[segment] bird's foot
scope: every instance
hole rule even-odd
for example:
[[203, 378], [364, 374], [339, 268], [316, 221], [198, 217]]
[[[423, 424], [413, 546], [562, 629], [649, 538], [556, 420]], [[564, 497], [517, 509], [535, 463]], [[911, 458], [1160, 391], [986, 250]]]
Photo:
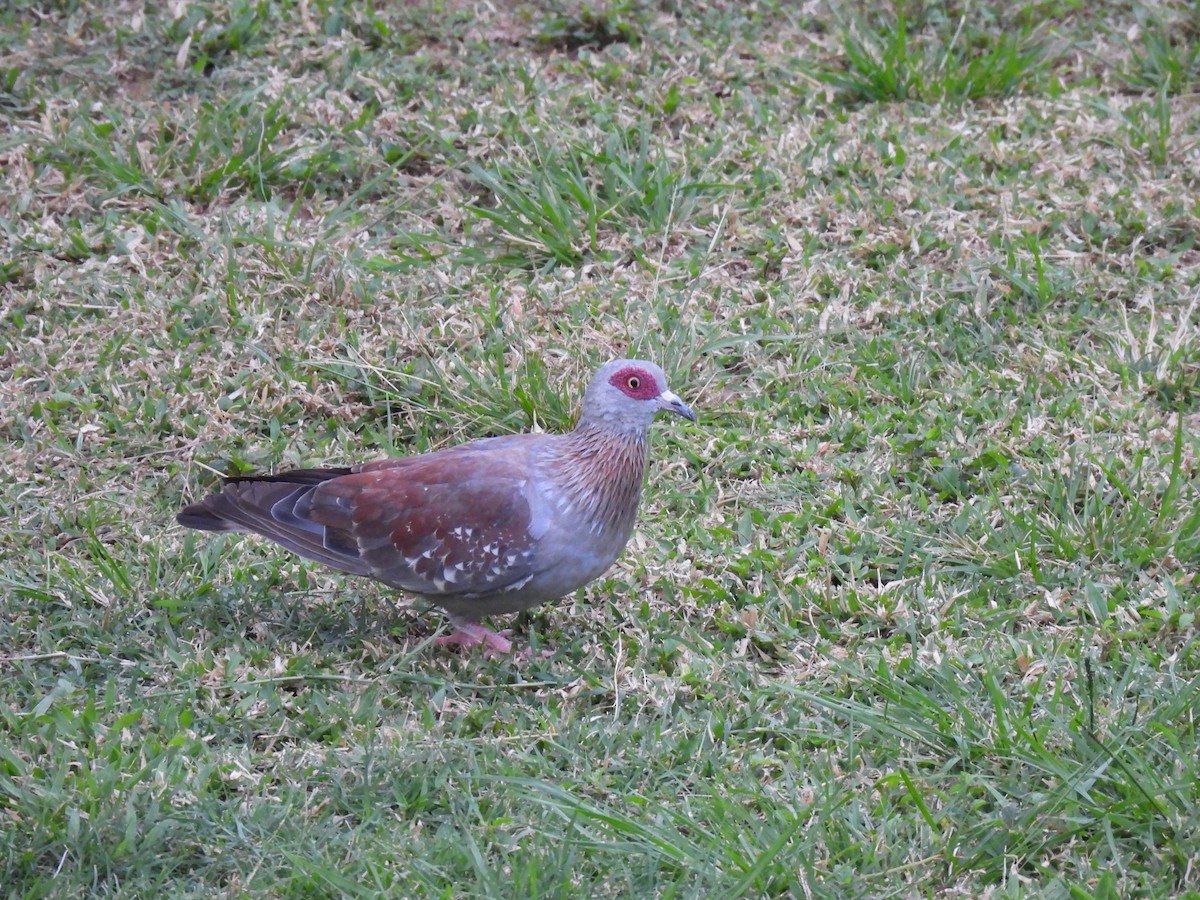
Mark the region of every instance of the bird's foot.
[[[499, 632], [493, 631], [480, 624], [471, 622], [455, 622], [455, 633], [436, 638], [435, 643], [440, 646], [455, 646], [463, 648], [473, 648], [483, 645], [485, 657], [490, 658], [501, 655], [508, 655], [513, 652], [512, 643], [508, 638], [512, 633], [511, 628]], [[528, 648], [516, 654], [518, 658], [525, 659], [534, 655]], [[543, 650], [538, 655], [544, 659], [553, 655], [551, 651]]]
[[440, 646], [456, 646], [464, 648], [472, 648], [483, 645], [485, 654], [489, 656], [493, 654], [506, 655], [512, 652], [512, 642], [506, 637], [511, 634], [511, 630], [496, 632], [476, 623], [461, 622], [455, 623], [456, 629], [454, 633], [436, 638], [434, 642]]

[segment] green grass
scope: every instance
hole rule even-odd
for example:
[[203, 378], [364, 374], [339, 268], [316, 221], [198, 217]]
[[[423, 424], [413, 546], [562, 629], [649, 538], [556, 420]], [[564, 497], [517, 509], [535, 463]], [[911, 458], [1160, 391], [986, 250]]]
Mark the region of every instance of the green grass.
[[701, 237], [712, 234], [705, 221], [693, 222], [706, 198], [711, 204], [723, 185], [689, 181], [669, 161], [662, 150], [652, 151], [652, 133], [645, 122], [632, 134], [610, 133], [599, 152], [571, 145], [563, 152], [534, 135], [528, 152], [488, 168], [473, 162], [468, 170], [485, 199], [467, 208], [477, 219], [490, 224], [492, 230], [483, 232], [484, 242], [496, 245], [492, 260], [499, 265], [541, 268], [578, 264], [594, 258], [610, 261], [620, 255], [641, 256], [661, 251], [681, 232]]
[[1157, 90], [1174, 95], [1192, 93], [1200, 83], [1200, 16], [1194, 7], [1189, 11], [1185, 7], [1175, 11], [1173, 16], [1153, 16], [1138, 9], [1137, 23], [1128, 33], [1132, 49], [1129, 63], [1120, 75], [1133, 90]]
[[[16, 2], [0, 11], [0, 508], [0, 874], [10, 896], [851, 897], [1195, 897], [1200, 841], [1198, 570], [1200, 566], [1200, 361], [1195, 8], [1187, 3], [799, 7], [765, 2], [690, 7], [655, 4], [270, 4], [205, 0], [180, 9]], [[547, 661], [490, 660], [433, 646], [442, 618], [398, 602], [393, 592], [304, 564], [261, 542], [183, 532], [173, 514], [228, 473], [363, 460], [533, 428], [568, 429], [591, 368], [624, 352], [658, 359], [701, 423], [659, 422], [640, 528], [620, 564], [583, 592], [515, 619], [518, 643], [555, 651]]]
[[836, 89], [844, 102], [891, 102], [920, 101], [951, 104], [1008, 96], [1024, 88], [1036, 89], [1035, 83], [1043, 65], [1044, 50], [1028, 24], [1011, 31], [990, 22], [983, 26], [971, 20], [979, 13], [965, 12], [953, 22], [931, 14], [929, 22], [912, 22], [901, 7], [894, 19], [871, 23], [861, 19], [845, 27], [842, 48], [845, 59], [835, 63], [819, 61], [813, 71], [818, 79]]

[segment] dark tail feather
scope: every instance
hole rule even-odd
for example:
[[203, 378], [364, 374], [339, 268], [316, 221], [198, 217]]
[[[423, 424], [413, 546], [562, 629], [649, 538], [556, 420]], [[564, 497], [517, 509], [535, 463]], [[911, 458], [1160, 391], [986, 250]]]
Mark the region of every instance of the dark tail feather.
[[[199, 530], [222, 532], [256, 530], [239, 515], [229, 519], [224, 515], [232, 511], [231, 504], [222, 502], [223, 494], [217, 493], [206, 498], [199, 503], [189, 505], [177, 514], [177, 521], [183, 526]], [[300, 485], [314, 485], [351, 473], [350, 468], [315, 468], [284, 471], [273, 475], [253, 476], [235, 476], [225, 479], [224, 486], [249, 483], [284, 483]]]
[[222, 518], [202, 502], [188, 506], [178, 513], [176, 518], [179, 524], [193, 529], [217, 532], [223, 532], [244, 530], [243, 528]]
[[371, 568], [359, 556], [356, 542], [346, 534], [312, 521], [307, 515], [311, 492], [321, 483], [350, 473], [350, 469], [310, 469], [289, 471], [270, 476], [237, 477], [227, 480], [221, 492], [210, 495], [199, 503], [188, 506], [177, 515], [177, 521], [186, 527], [215, 532], [249, 531], [261, 535], [306, 558], [353, 574], [369, 574]]
[[339, 468], [330, 467], [326, 468], [297, 469], [284, 471], [270, 475], [248, 476], [235, 476], [225, 479], [225, 485], [250, 482], [288, 483], [306, 485], [315, 485], [334, 478], [350, 474], [354, 471], [350, 468]]

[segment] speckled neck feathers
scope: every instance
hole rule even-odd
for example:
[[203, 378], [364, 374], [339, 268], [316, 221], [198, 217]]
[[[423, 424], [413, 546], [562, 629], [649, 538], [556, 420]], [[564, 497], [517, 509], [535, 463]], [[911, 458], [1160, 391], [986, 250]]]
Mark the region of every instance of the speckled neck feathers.
[[554, 461], [554, 476], [557, 484], [571, 504], [584, 511], [595, 524], [591, 527], [596, 531], [613, 529], [617, 533], [631, 531], [636, 518], [647, 460], [648, 450], [645, 430], [631, 434], [617, 434], [582, 420], [574, 431], [565, 436], [565, 449]]

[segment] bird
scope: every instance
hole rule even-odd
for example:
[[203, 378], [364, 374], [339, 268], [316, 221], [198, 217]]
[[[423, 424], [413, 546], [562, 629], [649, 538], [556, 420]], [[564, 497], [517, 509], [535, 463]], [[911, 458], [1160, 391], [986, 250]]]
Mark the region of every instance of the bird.
[[495, 632], [481, 623], [482, 618], [522, 611], [572, 593], [604, 574], [619, 557], [634, 530], [647, 463], [649, 426], [660, 411], [698, 422], [694, 411], [668, 387], [664, 371], [652, 361], [619, 358], [600, 366], [587, 386], [574, 430], [564, 433], [525, 433], [485, 438], [424, 454], [387, 458], [343, 468], [294, 469], [270, 475], [228, 477], [220, 490], [179, 511], [176, 521], [187, 528], [213, 532], [252, 532], [305, 558], [348, 574], [369, 577], [444, 610], [455, 630], [435, 641], [462, 649], [480, 647], [487, 656], [512, 653], [508, 632]]

